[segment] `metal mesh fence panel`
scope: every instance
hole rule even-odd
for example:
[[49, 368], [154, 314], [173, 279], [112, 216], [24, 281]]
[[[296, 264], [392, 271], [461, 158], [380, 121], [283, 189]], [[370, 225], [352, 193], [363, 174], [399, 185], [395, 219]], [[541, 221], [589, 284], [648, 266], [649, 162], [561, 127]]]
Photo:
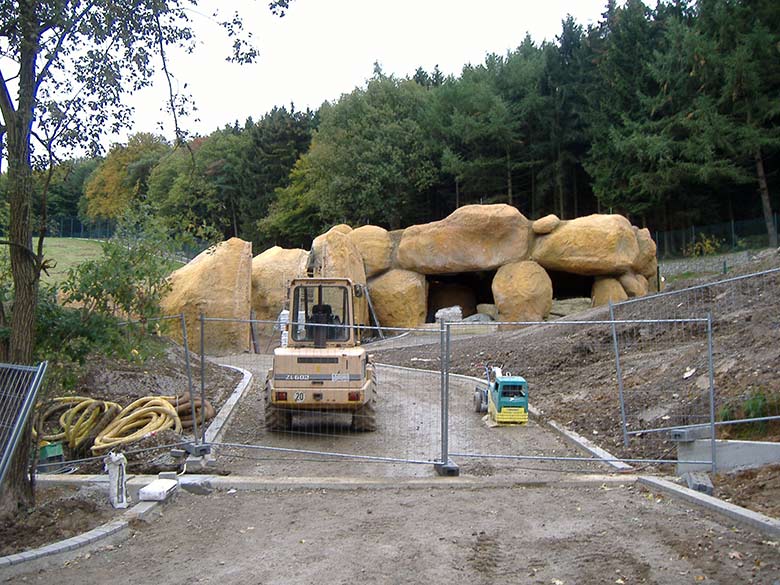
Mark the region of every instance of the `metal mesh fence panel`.
[[[277, 321], [249, 320], [229, 322], [231, 327], [244, 327], [252, 341], [250, 351], [206, 358], [251, 372], [254, 381], [241, 403], [220, 448], [221, 456], [232, 469], [245, 471], [262, 464], [265, 473], [285, 472], [289, 465], [309, 461], [342, 461], [370, 463], [435, 463], [440, 451], [441, 383], [439, 374], [382, 363], [382, 351], [419, 343], [432, 344], [425, 352], [439, 369], [439, 331], [402, 329], [364, 329], [358, 332], [363, 342], [355, 347], [330, 343], [344, 332], [344, 326], [317, 324], [324, 332], [327, 347], [298, 346], [284, 334], [284, 327]], [[226, 325], [225, 320], [204, 319], [204, 343], [207, 348], [214, 345], [209, 340], [218, 325]], [[311, 323], [292, 321], [289, 330], [292, 336], [304, 333]], [[344, 388], [344, 396], [334, 394], [333, 389]]]
[[[528, 383], [531, 408], [544, 420], [552, 419], [620, 458], [650, 460], [675, 460], [676, 454], [668, 433], [648, 433], [649, 429], [693, 421], [697, 423], [709, 421], [709, 402], [701, 398], [697, 384], [708, 371], [706, 321], [654, 322], [568, 321], [561, 320], [542, 323], [524, 323], [452, 324], [451, 371], [484, 378], [485, 365], [499, 365], [504, 372], [524, 377]], [[560, 447], [547, 440], [542, 433], [489, 434], [484, 431], [487, 422], [473, 408], [474, 381], [454, 382], [450, 379], [450, 450], [454, 453], [489, 453], [495, 455], [523, 455], [555, 457], [561, 455]], [[689, 374], [692, 390], [682, 390], [680, 383], [690, 368], [698, 374]], [[624, 416], [627, 430], [624, 434]]]
[[692, 287], [629, 300], [614, 306], [615, 319], [665, 319], [713, 316], [713, 355], [716, 393], [715, 412], [720, 438], [753, 438], [766, 435], [769, 425], [780, 425], [780, 384], [776, 375], [777, 365], [780, 361], [780, 328], [776, 317], [780, 312], [780, 302], [776, 293], [780, 286], [780, 268], [725, 279]]
[[0, 455], [0, 485], [2, 483], [29, 415], [31, 411], [47, 365], [44, 361], [36, 367], [7, 364], [0, 364]]

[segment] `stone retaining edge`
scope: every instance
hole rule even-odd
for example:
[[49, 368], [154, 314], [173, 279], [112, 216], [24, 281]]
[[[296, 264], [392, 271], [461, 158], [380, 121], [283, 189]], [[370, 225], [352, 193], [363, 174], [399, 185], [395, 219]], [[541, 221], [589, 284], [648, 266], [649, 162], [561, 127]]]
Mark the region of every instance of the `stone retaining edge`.
[[130, 536], [130, 524], [132, 520], [149, 518], [152, 508], [148, 506], [149, 502], [142, 502], [127, 511], [118, 519], [110, 521], [82, 534], [34, 549], [6, 556], [0, 558], [0, 577], [6, 579], [24, 572], [39, 570], [56, 565], [60, 565], [85, 553], [97, 550], [106, 546], [124, 541]]
[[222, 438], [224, 434], [226, 424], [230, 419], [238, 402], [249, 387], [253, 377], [252, 373], [240, 367], [224, 364], [219, 365], [242, 373], [243, 377], [221, 409], [209, 426], [205, 434], [205, 442], [209, 443], [214, 442], [219, 442]]
[[638, 483], [646, 487], [659, 490], [677, 498], [712, 511], [749, 527], [769, 536], [776, 537], [780, 536], [780, 520], [750, 510], [674, 483], [665, 479], [654, 477], [638, 477]]

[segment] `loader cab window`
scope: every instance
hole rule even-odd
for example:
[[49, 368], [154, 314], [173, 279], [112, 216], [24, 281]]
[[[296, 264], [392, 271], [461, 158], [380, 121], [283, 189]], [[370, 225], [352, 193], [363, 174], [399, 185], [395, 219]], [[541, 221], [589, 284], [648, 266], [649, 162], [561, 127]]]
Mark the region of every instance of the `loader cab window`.
[[301, 286], [294, 289], [293, 306], [291, 320], [296, 322], [292, 327], [292, 337], [294, 341], [303, 342], [309, 341], [320, 343], [329, 341], [344, 342], [349, 340], [349, 331], [348, 326], [350, 322], [347, 288], [343, 286], [338, 286], [319, 284], [308, 286]]

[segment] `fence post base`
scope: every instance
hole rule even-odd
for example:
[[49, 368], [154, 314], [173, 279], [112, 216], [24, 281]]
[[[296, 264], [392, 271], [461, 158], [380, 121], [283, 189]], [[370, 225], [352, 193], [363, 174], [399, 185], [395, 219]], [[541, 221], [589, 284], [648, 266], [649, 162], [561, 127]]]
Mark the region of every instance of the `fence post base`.
[[434, 464], [434, 468], [438, 476], [455, 477], [459, 476], [459, 466], [450, 459], [445, 463], [440, 462]]

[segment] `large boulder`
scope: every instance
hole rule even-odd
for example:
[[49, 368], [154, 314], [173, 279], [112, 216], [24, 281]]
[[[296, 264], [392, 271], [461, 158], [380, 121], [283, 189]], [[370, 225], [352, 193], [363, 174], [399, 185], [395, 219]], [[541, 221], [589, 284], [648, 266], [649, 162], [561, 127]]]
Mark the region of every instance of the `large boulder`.
[[503, 265], [525, 259], [528, 254], [530, 229], [528, 220], [515, 208], [504, 204], [490, 205], [470, 205], [459, 208], [445, 219], [427, 224], [411, 226], [404, 231], [397, 250], [397, 267], [425, 274], [441, 274], [491, 270]]
[[532, 261], [523, 261], [502, 266], [497, 272], [492, 283], [492, 290], [500, 321], [542, 321], [549, 313], [552, 307], [553, 289], [551, 279], [545, 270], [538, 264]]
[[309, 252], [301, 249], [284, 249], [278, 246], [274, 246], [255, 257], [252, 261], [251, 281], [252, 285], [252, 306], [257, 320], [276, 320], [285, 303], [289, 282], [293, 279], [305, 276]]
[[561, 220], [554, 214], [550, 214], [542, 218], [535, 220], [532, 225], [533, 232], [538, 235], [544, 235], [551, 232], [560, 224]]
[[[349, 278], [355, 284], [366, 285], [367, 281], [362, 255], [350, 237], [351, 227], [348, 233], [344, 230], [349, 227], [341, 224], [314, 239], [306, 268], [315, 276], [322, 277], [334, 277]], [[364, 296], [355, 299], [355, 319], [357, 324], [368, 324], [368, 306]]]
[[[187, 326], [189, 346], [191, 350], [198, 351], [200, 342], [200, 313], [209, 318], [236, 320], [230, 321], [207, 322], [204, 336], [206, 353], [216, 355], [247, 351], [250, 347], [250, 328], [246, 321], [250, 317], [252, 250], [252, 244], [234, 237], [203, 252], [190, 262], [170, 275], [171, 288], [162, 300], [161, 305], [165, 315], [184, 314]], [[181, 338], [178, 328], [172, 328], [172, 336]]]
[[380, 325], [386, 327], [414, 327], [424, 324], [426, 315], [427, 284], [424, 275], [405, 270], [393, 269], [369, 281], [369, 289], [373, 304], [375, 308]]
[[371, 225], [367, 225], [355, 229], [349, 232], [349, 237], [358, 249], [362, 257], [366, 276], [369, 278], [388, 270], [390, 266], [392, 247], [392, 242], [388, 231], [380, 227]]
[[657, 259], [656, 255], [657, 249], [656, 244], [647, 228], [640, 229], [635, 228], [636, 237], [639, 251], [635, 260], [632, 266], [633, 271], [644, 276], [648, 279], [652, 278], [656, 276]]
[[592, 302], [592, 307], [596, 307], [609, 304], [610, 302], [617, 303], [628, 299], [628, 295], [618, 279], [611, 277], [599, 277], [594, 280], [591, 294]]
[[532, 258], [546, 269], [589, 276], [625, 273], [636, 261], [639, 254], [639, 247], [635, 233], [630, 223], [625, 217], [618, 215], [590, 215], [561, 223], [551, 234], [537, 237]]
[[618, 279], [621, 285], [627, 294], [629, 298], [644, 296], [648, 293], [648, 280], [640, 274], [636, 274], [632, 272], [628, 272], [621, 275]]

